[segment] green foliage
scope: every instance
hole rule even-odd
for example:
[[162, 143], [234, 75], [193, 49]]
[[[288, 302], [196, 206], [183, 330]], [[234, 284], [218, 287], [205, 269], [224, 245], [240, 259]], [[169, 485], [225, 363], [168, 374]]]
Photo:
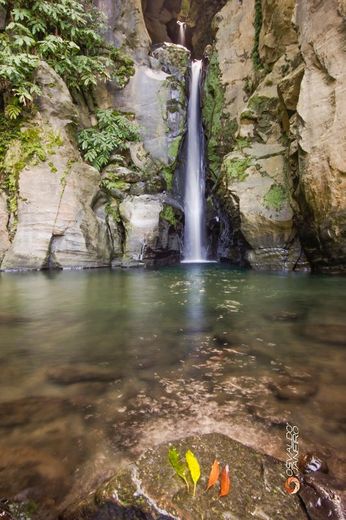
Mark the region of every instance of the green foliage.
[[241, 151], [245, 148], [250, 146], [251, 145], [251, 141], [249, 138], [243, 137], [238, 137], [236, 140], [236, 147]]
[[169, 461], [171, 465], [175, 471], [178, 476], [183, 479], [187, 487], [189, 490], [189, 486], [187, 478], [188, 473], [187, 469], [185, 465], [182, 461], [180, 456], [179, 453], [176, 448], [172, 447], [169, 450], [168, 455]]
[[0, 114], [0, 183], [3, 179], [3, 170], [4, 160], [8, 149], [12, 141], [18, 138], [20, 131], [20, 120], [15, 121], [7, 119], [7, 118]]
[[112, 218], [115, 223], [118, 224], [122, 221], [118, 206], [116, 206], [114, 205], [114, 201], [107, 203], [106, 207], [105, 205], [105, 210], [108, 217]]
[[181, 17], [186, 18], [189, 16], [190, 8], [190, 0], [182, 0], [181, 9], [180, 13], [179, 13]]
[[223, 156], [230, 151], [234, 143], [234, 138], [237, 128], [237, 121], [229, 119], [229, 114], [225, 113], [224, 88], [220, 79], [220, 72], [217, 54], [215, 51], [210, 58], [206, 79], [204, 84], [203, 117], [205, 125], [208, 144], [207, 149], [208, 164], [213, 177], [217, 178], [220, 171]]
[[100, 34], [102, 23], [100, 12], [92, 6], [91, 0], [84, 2], [80, 0], [14, 0], [10, 1], [0, 0], [0, 5], [6, 6], [10, 13], [10, 20], [4, 31], [0, 35], [0, 91], [7, 91], [12, 96], [5, 113], [12, 119], [18, 117], [21, 107], [30, 105], [35, 95], [41, 92], [35, 81], [35, 72], [41, 60], [45, 60], [64, 80], [70, 88], [78, 90], [87, 89], [101, 80], [115, 79], [120, 87], [124, 86], [134, 71], [132, 60], [118, 49], [106, 45]]
[[255, 35], [254, 46], [252, 52], [252, 58], [254, 66], [257, 70], [263, 68], [263, 65], [260, 57], [259, 50], [259, 45], [260, 33], [263, 21], [262, 6], [261, 0], [255, 0], [255, 21], [254, 19]]
[[173, 189], [174, 177], [174, 164], [172, 167], [166, 166], [168, 167], [163, 168], [162, 173], [162, 177], [163, 177], [166, 184], [166, 188], [169, 192], [170, 191]]
[[113, 190], [115, 190], [123, 192], [127, 191], [130, 187], [130, 184], [122, 180], [119, 180], [115, 175], [110, 173], [105, 177], [102, 179], [101, 186], [104, 190], [109, 192]]
[[177, 137], [171, 141], [168, 152], [169, 156], [170, 157], [174, 160], [176, 160], [178, 156], [181, 142], [181, 137], [179, 136]]
[[177, 223], [177, 220], [173, 209], [171, 206], [165, 205], [163, 210], [162, 210], [159, 217], [165, 220], [171, 225], [175, 227]]
[[139, 141], [139, 133], [138, 126], [131, 121], [128, 116], [119, 113], [110, 109], [100, 110], [96, 111], [97, 125], [81, 131], [78, 136], [78, 142], [85, 160], [99, 170], [109, 164], [111, 155], [118, 154], [119, 162], [122, 158], [122, 154], [129, 148], [129, 142]]
[[267, 193], [264, 197], [264, 202], [265, 206], [269, 209], [273, 209], [277, 211], [280, 211], [284, 203], [287, 199], [287, 191], [284, 186], [277, 184], [272, 185]]
[[230, 158], [226, 157], [223, 164], [223, 169], [231, 180], [235, 182], [241, 182], [245, 180], [248, 176], [247, 170], [251, 165], [251, 158], [247, 157], [243, 159]]

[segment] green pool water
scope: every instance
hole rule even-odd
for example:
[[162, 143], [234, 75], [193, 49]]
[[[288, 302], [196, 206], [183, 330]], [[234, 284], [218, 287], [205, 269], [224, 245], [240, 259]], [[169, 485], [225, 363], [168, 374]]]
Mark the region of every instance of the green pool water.
[[345, 429], [345, 300], [346, 278], [296, 274], [267, 274], [233, 270], [218, 264], [187, 265], [158, 270], [107, 270], [31, 273], [4, 273], [0, 275], [0, 496], [35, 501], [38, 517], [49, 518], [70, 499], [90, 489], [148, 447], [191, 433], [220, 431], [260, 450], [285, 459], [285, 422], [299, 426], [301, 450], [318, 449], [332, 460], [344, 461]]

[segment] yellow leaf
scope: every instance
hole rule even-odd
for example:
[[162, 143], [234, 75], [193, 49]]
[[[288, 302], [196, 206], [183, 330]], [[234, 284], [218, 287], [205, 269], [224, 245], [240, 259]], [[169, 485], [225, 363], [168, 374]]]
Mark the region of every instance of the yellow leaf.
[[200, 466], [198, 461], [196, 457], [192, 452], [192, 451], [188, 450], [185, 455], [185, 456], [194, 486], [193, 496], [195, 496], [196, 490], [196, 486], [201, 474], [200, 470]]

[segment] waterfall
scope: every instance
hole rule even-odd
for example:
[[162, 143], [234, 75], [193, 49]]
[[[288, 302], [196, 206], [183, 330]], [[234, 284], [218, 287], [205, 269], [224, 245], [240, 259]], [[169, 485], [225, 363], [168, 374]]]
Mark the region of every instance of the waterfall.
[[187, 159], [185, 177], [184, 209], [185, 213], [184, 250], [184, 262], [198, 262], [205, 261], [206, 257], [205, 244], [205, 226], [204, 222], [205, 212], [204, 208], [205, 182], [204, 159], [204, 137], [201, 117], [200, 100], [200, 89], [202, 70], [202, 60], [194, 60], [191, 67], [190, 94], [188, 108], [187, 153]]
[[178, 27], [179, 25], [178, 34], [178, 39], [177, 43], [185, 47], [186, 47], [186, 24], [185, 22], [177, 21]]

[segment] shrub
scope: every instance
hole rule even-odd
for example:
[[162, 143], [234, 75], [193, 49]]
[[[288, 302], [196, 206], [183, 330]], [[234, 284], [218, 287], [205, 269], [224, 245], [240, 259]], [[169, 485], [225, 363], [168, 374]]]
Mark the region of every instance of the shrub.
[[20, 114], [21, 108], [32, 103], [34, 95], [41, 92], [35, 81], [35, 72], [41, 60], [45, 60], [64, 80], [70, 89], [87, 89], [96, 84], [98, 80], [106, 80], [115, 79], [122, 88], [134, 70], [132, 60], [120, 50], [106, 44], [100, 34], [102, 27], [101, 13], [92, 6], [91, 0], [82, 1], [76, 0], [0, 0], [0, 6], [4, 6], [8, 14], [9, 23], [0, 35], [0, 91], [9, 93], [11, 98], [6, 109], [6, 115], [14, 120]]
[[139, 137], [138, 127], [126, 116], [110, 109], [100, 110], [96, 111], [97, 122], [97, 126], [82, 130], [78, 136], [78, 141], [85, 160], [99, 170], [106, 166], [110, 161], [111, 155], [115, 154], [119, 162], [123, 161], [122, 153], [127, 150], [129, 146], [129, 142], [137, 141]]

